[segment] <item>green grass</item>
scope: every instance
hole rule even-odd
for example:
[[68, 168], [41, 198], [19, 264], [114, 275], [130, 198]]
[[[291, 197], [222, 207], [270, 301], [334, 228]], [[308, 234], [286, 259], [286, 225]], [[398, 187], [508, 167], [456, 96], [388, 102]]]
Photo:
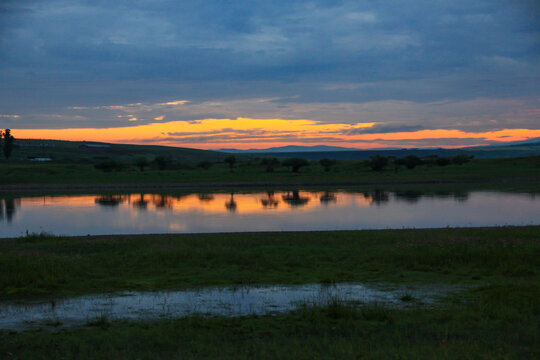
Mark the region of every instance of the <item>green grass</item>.
[[540, 226], [469, 229], [390, 230], [358, 231], [245, 233], [188, 235], [80, 237], [63, 237], [33, 236], [0, 242], [0, 298], [20, 298], [130, 290], [173, 289], [206, 285], [363, 281], [417, 282], [438, 283], [492, 283], [504, 278], [508, 282], [518, 284], [540, 279]]
[[537, 359], [540, 355], [539, 339], [540, 325], [540, 226], [497, 228], [229, 234], [89, 237], [65, 238], [34, 235], [0, 242], [0, 286], [2, 297], [22, 300], [30, 296], [42, 297], [130, 289], [160, 289], [213, 284], [330, 282], [335, 281], [370, 281], [475, 284], [462, 292], [452, 295], [435, 306], [418, 305], [407, 292], [401, 296], [406, 308], [391, 308], [380, 305], [347, 304], [337, 299], [321, 306], [307, 306], [288, 314], [234, 318], [192, 316], [180, 319], [165, 319], [154, 322], [131, 322], [113, 321], [105, 316], [89, 320], [86, 325], [78, 328], [16, 332], [0, 331], [0, 358], [13, 359], [360, 359]]
[[0, 332], [0, 356], [9, 359], [189, 359], [537, 359], [540, 355], [539, 345], [540, 313], [538, 303], [540, 288], [538, 284], [525, 286], [508, 285], [487, 287], [475, 290], [472, 298], [465, 301], [455, 298], [435, 308], [413, 307], [405, 310], [386, 308], [379, 305], [353, 306], [338, 302], [321, 307], [306, 307], [293, 313], [274, 316], [235, 318], [205, 318], [196, 316], [182, 319], [170, 319], [147, 323], [112, 323], [107, 319], [100, 319], [81, 328], [54, 332], [44, 331], [29, 331], [18, 333]]
[[2, 174], [0, 184], [20, 184], [42, 183], [46, 184], [103, 183], [129, 183], [134, 185], [148, 183], [221, 183], [225, 182], [296, 183], [326, 183], [330, 184], [351, 183], [369, 183], [378, 184], [418, 182], [448, 183], [487, 182], [497, 181], [530, 182], [537, 184], [540, 177], [540, 157], [531, 157], [527, 158], [501, 159], [478, 159], [462, 165], [436, 166], [422, 166], [412, 169], [400, 168], [397, 172], [390, 169], [380, 172], [374, 172], [361, 161], [341, 161], [331, 172], [325, 172], [322, 166], [315, 163], [295, 174], [283, 167], [277, 168], [275, 172], [268, 173], [263, 166], [253, 162], [244, 162], [237, 165], [232, 173], [225, 163], [218, 163], [206, 171], [198, 167], [166, 170], [148, 169], [143, 172], [132, 166], [120, 171], [104, 172], [95, 168], [92, 164], [66, 163], [61, 162], [45, 163], [36, 163], [9, 161], [0, 161], [0, 170]]

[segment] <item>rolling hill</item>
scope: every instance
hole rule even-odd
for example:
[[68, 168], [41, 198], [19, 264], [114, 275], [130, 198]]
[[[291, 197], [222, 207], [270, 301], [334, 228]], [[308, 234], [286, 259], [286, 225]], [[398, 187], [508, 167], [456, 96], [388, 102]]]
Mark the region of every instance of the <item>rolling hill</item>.
[[110, 144], [108, 143], [53, 140], [42, 140], [16, 139], [12, 160], [24, 160], [32, 158], [49, 158], [58, 161], [92, 162], [107, 159], [112, 159], [120, 161], [131, 160], [136, 157], [146, 157], [149, 161], [158, 156], [166, 156], [178, 161], [190, 162], [209, 161], [218, 161], [223, 159], [227, 154], [215, 151], [163, 146], [145, 145]]

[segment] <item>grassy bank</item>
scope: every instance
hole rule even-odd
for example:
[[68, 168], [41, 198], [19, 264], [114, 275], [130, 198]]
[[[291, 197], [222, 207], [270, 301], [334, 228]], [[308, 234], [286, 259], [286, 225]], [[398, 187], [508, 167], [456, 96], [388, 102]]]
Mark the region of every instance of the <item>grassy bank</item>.
[[335, 281], [376, 281], [475, 284], [463, 292], [451, 296], [436, 306], [414, 305], [404, 308], [390, 308], [379, 305], [352, 305], [336, 300], [319, 307], [306, 307], [289, 314], [235, 318], [208, 318], [195, 316], [181, 319], [165, 319], [154, 322], [112, 322], [105, 317], [79, 328], [48, 331], [0, 332], [0, 358], [19, 359], [312, 359], [533, 359], [539, 358], [540, 310], [540, 226], [466, 229], [398, 230], [322, 232], [86, 237], [66, 238], [39, 236], [0, 241], [0, 287], [3, 298], [19, 299], [131, 289], [148, 290], [217, 284], [330, 282]]
[[435, 308], [413, 308], [406, 310], [390, 309], [375, 305], [355, 307], [337, 302], [321, 307], [305, 308], [293, 313], [275, 316], [237, 318], [233, 319], [192, 317], [183, 319], [170, 319], [152, 323], [109, 323], [105, 318], [81, 328], [56, 332], [42, 331], [30, 331], [19, 333], [0, 332], [0, 357], [12, 359], [249, 359], [537, 359], [540, 355], [538, 344], [540, 313], [537, 300], [540, 295], [540, 289], [537, 285], [520, 285], [493, 286], [476, 289], [467, 301], [455, 299]]
[[364, 231], [254, 233], [183, 235], [157, 235], [82, 237], [58, 237], [36, 236], [0, 241], [0, 298], [17, 298], [80, 294], [121, 290], [147, 290], [168, 289], [209, 285], [362, 281], [473, 283], [477, 284], [500, 282], [516, 283], [540, 280], [540, 226], [467, 229], [392, 230]]
[[97, 169], [91, 164], [53, 162], [49, 163], [11, 162], [0, 161], [1, 172], [0, 189], [2, 184], [15, 184], [19, 185], [40, 183], [41, 184], [114, 184], [177, 183], [201, 183], [248, 182], [306, 184], [314, 183], [325, 184], [356, 183], [396, 183], [419, 182], [427, 183], [454, 182], [487, 182], [494, 181], [533, 182], [537, 183], [540, 176], [540, 157], [530, 157], [526, 158], [500, 159], [477, 159], [461, 165], [433, 166], [424, 165], [409, 169], [402, 167], [395, 169], [389, 167], [381, 171], [373, 171], [365, 161], [340, 161], [327, 172], [318, 162], [314, 162], [295, 173], [282, 166], [278, 167], [272, 172], [267, 172], [265, 166], [254, 160], [237, 163], [232, 171], [223, 163], [216, 163], [206, 170], [193, 164], [175, 164], [173, 168], [161, 170], [149, 167], [142, 171], [132, 165], [108, 172]]

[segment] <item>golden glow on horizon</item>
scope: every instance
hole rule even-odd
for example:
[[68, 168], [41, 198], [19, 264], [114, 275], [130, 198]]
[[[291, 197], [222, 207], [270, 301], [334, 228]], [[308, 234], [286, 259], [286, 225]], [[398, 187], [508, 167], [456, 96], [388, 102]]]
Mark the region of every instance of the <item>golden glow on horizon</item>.
[[[393, 146], [401, 146], [394, 143], [430, 139], [477, 139], [479, 145], [489, 141], [497, 141], [504, 142], [525, 140], [540, 136], [540, 130], [518, 129], [507, 129], [484, 132], [467, 132], [459, 130], [436, 129], [411, 132], [378, 133], [370, 134], [361, 133], [361, 128], [371, 128], [375, 123], [339, 124], [330, 124], [309, 120], [263, 119], [239, 118], [237, 119], [208, 119], [192, 121], [179, 121], [112, 128], [46, 129], [12, 129], [15, 136], [19, 138], [38, 139], [51, 139], [81, 141], [95, 141], [117, 143], [150, 144], [201, 148], [205, 149], [234, 148], [244, 149], [251, 148], [262, 148], [295, 144], [301, 145], [320, 144], [365, 148], [388, 146], [384, 141], [391, 141]], [[162, 115], [154, 120], [162, 120]], [[133, 116], [129, 121], [136, 121]]]

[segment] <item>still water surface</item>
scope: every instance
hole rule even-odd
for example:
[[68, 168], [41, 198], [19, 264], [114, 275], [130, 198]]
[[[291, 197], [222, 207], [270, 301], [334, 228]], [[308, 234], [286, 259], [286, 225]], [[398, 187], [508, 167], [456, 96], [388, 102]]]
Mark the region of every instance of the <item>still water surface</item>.
[[35, 196], [16, 198], [0, 198], [0, 237], [15, 237], [30, 232], [46, 232], [58, 235], [176, 233], [311, 230], [332, 230], [398, 228], [455, 227], [509, 225], [540, 225], [540, 198], [537, 194], [478, 191], [454, 193], [385, 192], [381, 190], [365, 192], [345, 191], [286, 191], [215, 193], [197, 193], [174, 195], [152, 193], [104, 195]]
[[293, 311], [304, 305], [326, 305], [335, 300], [346, 302], [375, 303], [388, 306], [397, 306], [409, 304], [401, 299], [404, 294], [411, 296], [414, 304], [430, 304], [442, 297], [462, 289], [456, 286], [432, 285], [416, 285], [405, 287], [386, 286], [368, 287], [362, 284], [348, 283], [338, 283], [330, 285], [313, 284], [293, 285], [277, 285], [226, 287], [207, 287], [190, 290], [150, 292], [125, 292], [117, 294], [91, 295], [71, 298], [19, 303], [13, 302], [0, 302], [0, 329], [20, 330], [51, 326], [72, 326], [83, 325], [103, 316], [112, 320], [153, 320], [163, 318], [177, 318], [198, 314], [234, 317], [250, 315], [263, 315]]

